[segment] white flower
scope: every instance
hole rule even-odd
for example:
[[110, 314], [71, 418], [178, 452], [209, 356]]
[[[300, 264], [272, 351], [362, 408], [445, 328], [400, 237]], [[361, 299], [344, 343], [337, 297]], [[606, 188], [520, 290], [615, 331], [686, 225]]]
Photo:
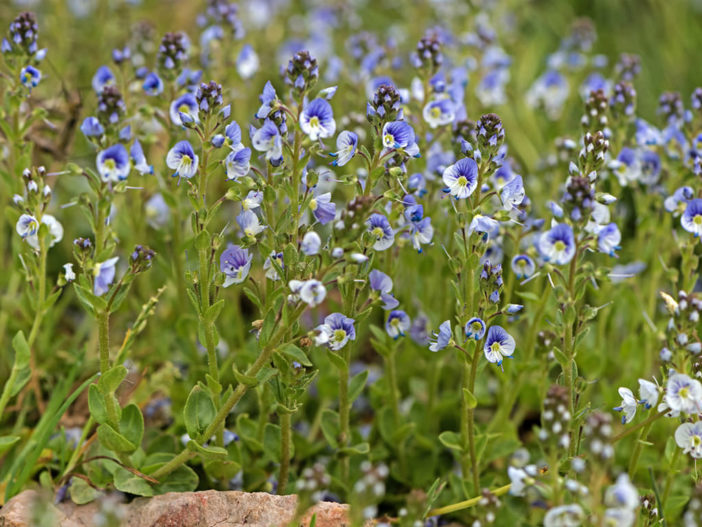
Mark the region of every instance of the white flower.
[[631, 510], [638, 508], [639, 504], [639, 496], [637, 491], [630, 481], [628, 474], [623, 473], [618, 476], [615, 484], [609, 487], [605, 494], [605, 503], [608, 507], [621, 508]]
[[549, 510], [544, 517], [544, 527], [578, 527], [585, 518], [585, 514], [580, 506], [576, 504], [570, 504], [555, 507]]
[[508, 467], [508, 475], [511, 481], [510, 494], [517, 496], [523, 496], [525, 489], [535, 483], [535, 477], [537, 474], [537, 469], [535, 465], [531, 464], [532, 465], [527, 465], [523, 468], [517, 468], [512, 466]]
[[677, 373], [670, 376], [667, 383], [664, 399], [665, 404], [676, 414], [680, 412], [687, 414], [699, 413], [702, 409], [702, 384], [698, 381], [684, 374]]
[[629, 388], [621, 387], [617, 391], [622, 398], [622, 402], [620, 406], [614, 408], [615, 411], [623, 412], [622, 419], [622, 425], [631, 422], [635, 416], [638, 404], [638, 402]]
[[[46, 214], [42, 216], [41, 223], [47, 225], [48, 229], [48, 234], [45, 241], [47, 249], [54, 246], [54, 245], [62, 240], [64, 234], [64, 230], [60, 222], [53, 216]], [[38, 228], [34, 233], [28, 234], [24, 239], [34, 250], [39, 250]]]
[[639, 395], [640, 403], [644, 404], [647, 409], [649, 409], [657, 404], [659, 395], [659, 390], [657, 384], [647, 380], [643, 379], [639, 379]]
[[702, 422], [699, 421], [694, 423], [685, 422], [676, 429], [674, 437], [677, 445], [682, 448], [684, 453], [689, 454], [696, 459], [702, 458]]
[[74, 271], [73, 270], [73, 264], [71, 263], [67, 263], [63, 265], [64, 270], [65, 280], [68, 282], [75, 280], [76, 276]]

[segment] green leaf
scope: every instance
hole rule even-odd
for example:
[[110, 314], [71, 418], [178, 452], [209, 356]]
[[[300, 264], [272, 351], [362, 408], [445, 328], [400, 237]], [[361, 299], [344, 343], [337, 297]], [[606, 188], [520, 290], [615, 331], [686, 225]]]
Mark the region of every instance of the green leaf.
[[108, 419], [106, 405], [104, 396], [96, 384], [91, 384], [88, 393], [88, 401], [90, 413], [93, 419], [99, 424], [105, 423]]
[[86, 481], [81, 478], [75, 477], [71, 479], [71, 484], [69, 488], [70, 496], [71, 500], [78, 505], [83, 505], [89, 503], [95, 499], [100, 494], [97, 490], [89, 485]]
[[204, 315], [204, 317], [208, 322], [213, 323], [215, 322], [221, 313], [225, 303], [224, 299], [221, 299], [214, 304], [208, 308]]
[[264, 435], [263, 439], [264, 453], [276, 463], [280, 463], [281, 437], [281, 430], [278, 425], [271, 423], [267, 423], [264, 428]]
[[334, 365], [336, 367], [340, 370], [346, 369], [348, 366], [345, 361], [343, 357], [335, 352], [330, 350], [327, 355], [327, 356]]
[[441, 443], [447, 448], [461, 452], [463, 451], [462, 441], [461, 440], [460, 435], [455, 432], [451, 431], [445, 431], [440, 434], [438, 438]]
[[239, 383], [249, 387], [256, 387], [259, 383], [257, 377], [249, 376], [241, 372], [237, 369], [235, 365], [232, 365], [233, 374], [235, 378]]
[[0, 455], [7, 451], [15, 445], [21, 438], [18, 436], [9, 435], [7, 436], [0, 436]]
[[303, 350], [294, 344], [289, 343], [282, 347], [281, 353], [285, 355], [296, 361], [302, 365], [308, 367], [312, 367], [313, 365]]
[[29, 367], [31, 354], [29, 346], [22, 331], [18, 331], [15, 335], [12, 341], [12, 345], [15, 352], [14, 366], [20, 369]]
[[463, 392], [466, 403], [468, 409], [473, 409], [477, 407], [477, 400], [475, 396], [467, 388], [463, 388]]
[[357, 454], [368, 454], [370, 451], [370, 446], [368, 442], [363, 442], [355, 445], [342, 448], [339, 451], [343, 453], [352, 455]]
[[138, 447], [121, 434], [113, 429], [109, 424], [102, 424], [97, 428], [98, 438], [103, 446], [115, 452], [124, 452], [129, 453], [134, 452]]
[[220, 459], [227, 456], [228, 454], [227, 450], [221, 447], [213, 446], [205, 446], [200, 444], [196, 441], [191, 439], [187, 444], [187, 448], [192, 451], [197, 453], [207, 459], [215, 458]]
[[361, 394], [365, 386], [366, 381], [369, 373], [368, 370], [364, 370], [351, 378], [349, 385], [349, 401], [352, 402]]
[[259, 335], [259, 343], [262, 348], [266, 346], [272, 334], [276, 319], [276, 313], [274, 310], [270, 310], [264, 319]]
[[218, 458], [216, 459], [206, 460], [204, 463], [205, 472], [211, 477], [221, 480], [227, 481], [234, 477], [237, 473], [241, 471], [241, 465], [235, 461]]
[[114, 485], [116, 489], [126, 493], [149, 497], [154, 495], [154, 489], [142, 478], [119, 466], [114, 473]]
[[326, 409], [322, 412], [321, 423], [321, 428], [324, 436], [328, 443], [334, 448], [338, 448], [338, 439], [340, 432], [340, 427], [339, 414], [332, 410]]
[[199, 438], [204, 431], [212, 422], [216, 414], [215, 404], [210, 397], [199, 385], [195, 385], [189, 395], [184, 408], [184, 419], [187, 432], [191, 438]]
[[98, 385], [104, 394], [110, 394], [115, 392], [126, 376], [128, 372], [127, 368], [122, 365], [117, 365], [108, 370], [105, 374], [101, 376]]
[[140, 408], [135, 404], [129, 404], [123, 409], [120, 421], [120, 431], [122, 435], [137, 447], [141, 445], [144, 432], [144, 420]]
[[[160, 484], [155, 486], [154, 489], [155, 493], [161, 494], [169, 492], [187, 492], [194, 491], [197, 487], [199, 482], [199, 478], [196, 472], [191, 468], [186, 465], [182, 465], [177, 469], [169, 474]], [[217, 461], [216, 463], [221, 463], [221, 461]]]

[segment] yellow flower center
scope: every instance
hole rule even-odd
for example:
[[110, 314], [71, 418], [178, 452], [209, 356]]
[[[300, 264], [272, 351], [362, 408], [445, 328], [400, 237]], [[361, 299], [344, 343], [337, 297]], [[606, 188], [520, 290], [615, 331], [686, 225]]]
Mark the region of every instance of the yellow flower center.
[[478, 322], [473, 322], [471, 326], [472, 331], [476, 333], [480, 331], [482, 328], [481, 324]]
[[315, 127], [315, 128], [320, 126], [320, 122], [318, 117], [317, 116], [313, 116], [310, 120], [309, 124], [310, 124], [311, 127]]
[[684, 387], [679, 390], [679, 396], [683, 399], [684, 399], [688, 398], [689, 394], [689, 389], [686, 387]]
[[185, 114], [189, 113], [190, 108], [189, 107], [188, 105], [184, 104], [183, 104], [177, 108], [180, 113], [185, 113]]
[[561, 242], [560, 240], [555, 242], [554, 247], [556, 251], [561, 252], [565, 250], [566, 249], [566, 245], [562, 240]]
[[394, 137], [390, 134], [385, 134], [383, 138], [383, 141], [386, 146], [393, 146], [394, 144]]
[[317, 201], [316, 199], [312, 199], [309, 204], [310, 209], [314, 212], [317, 208]]
[[333, 337], [335, 341], [339, 341], [339, 342], [344, 340], [346, 336], [346, 331], [342, 329], [338, 329], [334, 331], [334, 333]]
[[431, 115], [434, 119], [438, 119], [441, 115], [441, 111], [439, 107], [433, 107], [430, 111]]
[[370, 232], [379, 239], [383, 237], [384, 233], [383, 229], [380, 227], [376, 227]]
[[116, 167], [116, 163], [114, 159], [107, 159], [104, 163], [105, 167], [109, 170], [114, 170]]
[[694, 224], [699, 226], [702, 225], [702, 215], [701, 215], [697, 214], [699, 215], [694, 216], [693, 221]]
[[490, 348], [492, 352], [496, 353], [500, 352], [501, 347], [499, 343], [497, 342], [495, 342], [491, 344]]
[[467, 186], [468, 182], [467, 178], [464, 176], [460, 176], [457, 180], [458, 185], [463, 187]]

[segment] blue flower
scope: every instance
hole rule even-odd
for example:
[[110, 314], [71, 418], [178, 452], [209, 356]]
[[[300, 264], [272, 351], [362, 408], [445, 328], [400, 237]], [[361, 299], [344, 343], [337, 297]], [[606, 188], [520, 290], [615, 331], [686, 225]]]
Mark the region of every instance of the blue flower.
[[197, 98], [191, 93], [185, 93], [177, 98], [171, 103], [169, 111], [170, 118], [173, 124], [177, 126], [185, 126], [185, 124], [194, 123], [199, 123], [198, 108]]
[[314, 231], [310, 231], [305, 234], [301, 242], [300, 250], [307, 256], [312, 256], [318, 254], [321, 247], [321, 239], [318, 234]]
[[225, 127], [226, 144], [234, 151], [237, 151], [243, 148], [242, 139], [242, 134], [241, 129], [239, 125], [236, 121], [233, 121]]
[[317, 221], [324, 225], [334, 220], [336, 212], [336, 207], [335, 203], [331, 201], [331, 192], [320, 194], [315, 196], [310, 200], [309, 207]]
[[266, 159], [270, 161], [272, 165], [277, 166], [282, 162], [282, 139], [278, 128], [273, 121], [266, 119], [261, 128], [257, 130], [251, 126], [251, 137], [253, 146], [257, 151], [266, 153]]
[[120, 142], [98, 153], [96, 162], [99, 173], [103, 181], [107, 181], [118, 182], [126, 179], [130, 170], [130, 160], [126, 149]]
[[615, 251], [620, 249], [621, 235], [620, 231], [615, 223], [609, 223], [609, 224], [601, 228], [598, 233], [598, 247], [599, 251], [611, 256], [615, 256]]
[[171, 176], [176, 177], [189, 179], [197, 173], [199, 162], [199, 158], [194, 152], [192, 145], [186, 139], [179, 142], [170, 149], [167, 155], [166, 162], [167, 166], [175, 172]]
[[270, 81], [268, 81], [264, 87], [262, 94], [259, 97], [261, 104], [256, 114], [257, 119], [266, 119], [272, 111], [277, 100], [277, 94]]
[[324, 323], [316, 328], [318, 334], [315, 338], [315, 342], [319, 345], [327, 344], [331, 350], [337, 351], [344, 347], [350, 340], [355, 340], [356, 336], [354, 325], [354, 320], [340, 313], [334, 313], [329, 315], [324, 319]]
[[431, 224], [431, 217], [426, 217], [418, 221], [412, 222], [410, 225], [410, 236], [413, 246], [418, 252], [422, 253], [422, 245], [426, 244], [430, 244], [433, 238], [434, 230], [433, 226]]
[[336, 128], [336, 124], [331, 106], [327, 100], [320, 98], [316, 98], [305, 106], [300, 116], [299, 123], [302, 131], [310, 137], [313, 141], [319, 138], [328, 138], [334, 135]]
[[94, 279], [94, 294], [97, 296], [101, 296], [107, 292], [114, 279], [116, 271], [115, 266], [119, 258], [120, 257], [114, 257], [112, 258], [100, 263], [96, 263], [93, 271]]
[[511, 262], [511, 266], [512, 270], [515, 274], [518, 279], [525, 279], [530, 277], [534, 274], [536, 266], [532, 258], [525, 254], [521, 254], [514, 257]]
[[358, 142], [358, 136], [354, 132], [346, 131], [342, 131], [337, 138], [336, 144], [337, 148], [337, 152], [330, 154], [332, 156], [336, 158], [331, 164], [335, 166], [343, 166], [349, 162], [355, 155]]
[[440, 126], [449, 124], [453, 122], [456, 116], [455, 109], [455, 105], [450, 98], [443, 98], [438, 100], [434, 100], [425, 105], [423, 111], [423, 118], [428, 123], [431, 128], [436, 128]]
[[258, 71], [260, 64], [259, 58], [252, 46], [248, 44], [245, 44], [238, 55], [236, 64], [239, 75], [244, 79], [249, 79]]
[[481, 340], [485, 334], [486, 328], [485, 322], [481, 319], [477, 317], [473, 317], [465, 324], [464, 329], [467, 338], [471, 338], [477, 341]]
[[239, 245], [229, 244], [227, 248], [222, 253], [220, 257], [220, 271], [225, 274], [225, 280], [222, 286], [226, 288], [233, 284], [238, 284], [244, 281], [248, 275], [250, 269], [253, 256], [249, 253], [248, 249], [242, 249]]
[[23, 85], [31, 90], [38, 85], [42, 77], [41, 71], [33, 66], [29, 65], [21, 69], [20, 76], [20, 80]]
[[163, 82], [156, 72], [149, 72], [146, 76], [142, 85], [145, 93], [150, 96], [155, 96], [159, 95], [163, 92], [164, 86]]
[[382, 251], [387, 249], [393, 245], [394, 241], [394, 232], [388, 220], [384, 215], [377, 213], [373, 213], [367, 221], [366, 224], [368, 228], [368, 231], [375, 240], [373, 247], [375, 250]]
[[145, 214], [147, 223], [154, 228], [157, 229], [164, 227], [168, 222], [170, 218], [170, 210], [165, 200], [161, 194], [157, 193], [152, 196], [145, 204]]
[[684, 229], [692, 234], [696, 237], [702, 236], [702, 199], [693, 199], [688, 202], [684, 213], [681, 218], [681, 224]]
[[559, 265], [567, 264], [575, 256], [575, 241], [573, 231], [570, 225], [563, 223], [556, 225], [548, 231], [540, 236], [538, 243], [538, 248], [544, 260]]
[[105, 131], [103, 126], [102, 126], [97, 118], [93, 116], [90, 116], [85, 118], [80, 128], [82, 133], [88, 138], [93, 137], [99, 137], [103, 135]]
[[114, 86], [116, 82], [114, 75], [108, 67], [103, 65], [99, 67], [92, 79], [92, 86], [94, 90], [97, 94], [100, 94], [106, 86]]
[[439, 331], [433, 333], [433, 340], [429, 347], [430, 351], [436, 352], [445, 348], [449, 345], [453, 337], [450, 320], [445, 320], [439, 327]]
[[444, 190], [457, 199], [466, 199], [476, 190], [477, 186], [478, 168], [476, 162], [470, 158], [463, 158], [454, 164], [447, 167], [443, 172], [442, 179], [447, 188]]
[[487, 216], [484, 216], [480, 214], [476, 214], [471, 221], [468, 230], [468, 234], [472, 234], [474, 232], [481, 234], [483, 241], [487, 241], [489, 238], [498, 236], [500, 223], [496, 220]]
[[684, 186], [675, 190], [673, 195], [667, 197], [664, 202], [664, 206], [667, 211], [675, 214], [683, 212], [687, 205], [687, 202], [694, 198], [694, 191], [692, 187]]
[[389, 336], [395, 339], [405, 335], [405, 332], [409, 330], [411, 323], [410, 317], [402, 310], [395, 310], [390, 312], [385, 325], [385, 329]]
[[395, 308], [399, 305], [399, 301], [391, 294], [390, 294], [393, 288], [393, 281], [388, 275], [380, 271], [374, 269], [369, 274], [369, 281], [371, 290], [380, 293], [380, 299], [384, 302], [383, 309], [386, 310], [391, 310]]
[[237, 151], [233, 151], [228, 154], [224, 161], [227, 175], [226, 180], [237, 180], [247, 175], [250, 169], [251, 150], [248, 148], [243, 148]]
[[515, 350], [515, 339], [500, 326], [491, 326], [488, 331], [484, 347], [484, 354], [488, 361], [492, 363], [502, 364], [503, 356], [511, 357]]
[[261, 225], [258, 217], [255, 212], [248, 210], [244, 210], [235, 218], [238, 224], [245, 237], [253, 239], [266, 228], [262, 225]]
[[135, 139], [133, 144], [130, 150], [130, 156], [133, 162], [135, 168], [141, 175], [148, 174], [153, 174], [153, 166], [148, 164], [139, 140]]
[[19, 235], [24, 238], [35, 235], [39, 227], [39, 223], [35, 217], [28, 214], [22, 214], [18, 220], [16, 224], [16, 230]]
[[419, 157], [419, 149], [415, 139], [415, 134], [413, 128], [404, 121], [392, 121], [386, 123], [383, 128], [382, 135], [382, 142], [385, 149], [392, 150], [402, 150], [407, 154], [414, 157]]
[[515, 175], [510, 181], [503, 186], [500, 196], [503, 206], [505, 210], [510, 210], [521, 204], [525, 197], [525, 191], [522, 178], [520, 175]]

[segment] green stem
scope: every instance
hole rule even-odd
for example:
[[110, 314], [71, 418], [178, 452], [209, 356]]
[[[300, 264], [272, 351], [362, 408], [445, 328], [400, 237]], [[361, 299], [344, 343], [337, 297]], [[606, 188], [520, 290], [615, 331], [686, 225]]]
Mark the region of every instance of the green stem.
[[653, 421], [650, 421], [642, 428], [632, 454], [628, 468], [628, 473], [631, 479], [634, 476], [638, 463], [643, 448], [643, 444], [647, 436], [652, 425]]
[[[223, 425], [228, 415], [245, 394], [250, 387], [244, 384], [239, 384], [230, 395], [222, 404], [211, 423], [206, 429], [201, 436], [203, 438], [208, 438], [215, 434], [219, 427]], [[270, 360], [273, 354], [288, 329], [283, 325], [280, 325], [271, 338], [269, 344], [264, 348], [259, 356], [256, 360], [246, 371], [246, 376], [251, 377], [255, 377], [258, 373]], [[163, 478], [194, 457], [195, 453], [187, 449], [182, 451], [171, 460], [150, 475], [156, 479]], [[303, 306], [294, 312], [289, 324], [293, 324], [299, 317], [304, 307]]]
[[[348, 343], [343, 349], [343, 365], [339, 370], [339, 416], [340, 420], [339, 447], [343, 448], [347, 446], [350, 438], [350, 403], [348, 395], [349, 369], [351, 347]], [[344, 455], [341, 459], [341, 468], [342, 480], [348, 481], [350, 466], [349, 468], [350, 461], [348, 455]]]
[[278, 494], [280, 495], [285, 494], [289, 476], [290, 456], [291, 426], [291, 415], [287, 410], [280, 413], [281, 441], [281, 462], [278, 483]]
[[[100, 372], [103, 376], [110, 368], [109, 345], [109, 313], [106, 311], [101, 311], [97, 314], [99, 341], [99, 350]], [[115, 398], [113, 393], [105, 394], [106, 409], [108, 416], [108, 423], [117, 431], [119, 431], [119, 420], [117, 407], [115, 403]]]
[[[448, 514], [469, 508], [475, 506], [484, 498], [480, 495], [467, 500], [443, 507], [432, 509], [427, 513], [427, 517]], [[498, 497], [508, 493], [511, 487], [511, 483], [504, 486], [489, 491], [494, 495]]]
[[676, 467], [681, 455], [682, 449], [678, 448], [675, 448], [675, 452], [671, 461], [667, 477], [666, 478], [662, 500], [662, 507], [665, 507], [668, 498], [672, 487], [672, 483], [674, 478], [676, 474]]
[[397, 429], [401, 423], [401, 417], [399, 405], [399, 391], [397, 381], [397, 372], [395, 356], [395, 350], [393, 349], [385, 356], [388, 383], [389, 385], [389, 395], [390, 403], [393, 414], [394, 424]]
[[[474, 490], [476, 493], [480, 491], [480, 486], [478, 464], [475, 445], [475, 435], [474, 408], [468, 408], [468, 443], [470, 455], [472, 475]], [[470, 367], [470, 375], [468, 387], [469, 392], [474, 395], [475, 384], [477, 371], [477, 366], [479, 359], [479, 353], [480, 349], [476, 342], [474, 349], [472, 360]], [[465, 394], [460, 395], [465, 399]]]

